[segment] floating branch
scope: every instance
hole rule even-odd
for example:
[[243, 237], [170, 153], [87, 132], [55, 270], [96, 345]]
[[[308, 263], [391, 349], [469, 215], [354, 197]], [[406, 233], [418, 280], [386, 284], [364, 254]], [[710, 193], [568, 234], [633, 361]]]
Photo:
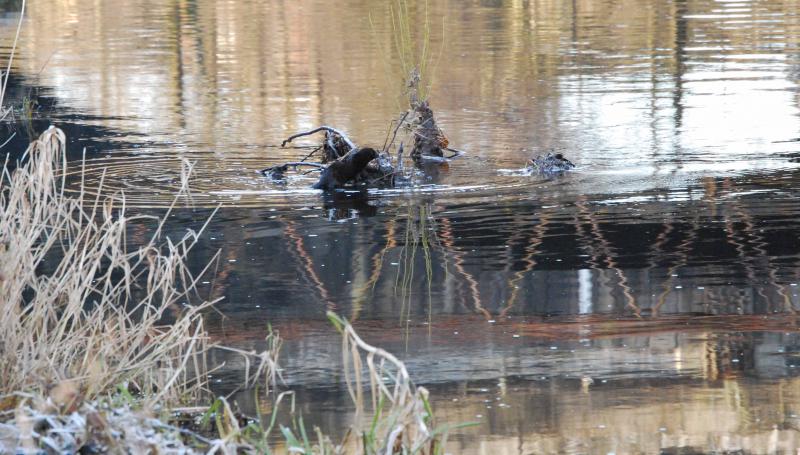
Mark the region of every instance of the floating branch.
[[[387, 154], [382, 154], [370, 147], [359, 148], [343, 131], [327, 126], [322, 126], [311, 130], [299, 133], [291, 136], [282, 142], [282, 146], [299, 137], [311, 135], [321, 131], [325, 131], [325, 140], [321, 146], [302, 160], [278, 165], [262, 169], [260, 173], [274, 180], [285, 180], [285, 174], [291, 169], [295, 170], [299, 167], [311, 167], [320, 171], [320, 177], [313, 187], [317, 189], [330, 190], [352, 185], [385, 185], [390, 186], [394, 184], [395, 167]], [[325, 151], [320, 163], [305, 162], [307, 159], [320, 149]]]

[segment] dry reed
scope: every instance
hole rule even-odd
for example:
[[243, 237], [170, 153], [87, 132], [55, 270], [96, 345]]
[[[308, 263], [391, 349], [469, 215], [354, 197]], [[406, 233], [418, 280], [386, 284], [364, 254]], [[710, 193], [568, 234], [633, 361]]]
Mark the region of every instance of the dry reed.
[[[64, 172], [66, 167], [65, 135], [61, 130], [51, 127], [29, 146], [21, 162], [12, 172], [7, 162], [0, 178], [0, 351], [0, 394], [6, 394], [6, 405], [20, 400], [10, 400], [8, 395], [20, 391], [64, 401], [58, 405], [67, 409], [72, 401], [96, 398], [123, 385], [155, 401], [175, 402], [188, 393], [198, 391], [203, 382], [204, 353], [207, 348], [201, 313], [210, 303], [188, 304], [197, 279], [186, 266], [186, 256], [198, 240], [199, 232], [190, 231], [175, 242], [162, 234], [163, 221], [144, 216], [127, 216], [122, 195], [87, 198], [83, 191], [71, 196], [65, 190]], [[157, 226], [148, 243], [129, 249], [125, 233], [132, 222], [152, 223]]]
[[[345, 379], [348, 390], [356, 409], [356, 419], [351, 436], [355, 436], [354, 444], [345, 440], [341, 447], [348, 447], [352, 453], [368, 455], [403, 453], [436, 454], [444, 453], [449, 430], [473, 424], [435, 427], [433, 411], [429, 401], [427, 388], [414, 386], [403, 362], [390, 353], [363, 341], [350, 324], [329, 311], [327, 316], [342, 334], [342, 347]], [[365, 389], [369, 391], [371, 406], [367, 406], [364, 394]], [[365, 388], [365, 378], [370, 386]]]
[[[309, 431], [295, 409], [293, 391], [272, 394], [272, 411], [267, 415], [259, 415], [256, 421], [243, 425], [227, 400], [220, 397], [207, 412], [204, 420], [207, 425], [213, 419], [218, 437], [207, 444], [206, 449], [209, 454], [262, 453], [282, 452], [316, 455], [352, 454], [356, 455], [403, 454], [438, 455], [444, 453], [448, 431], [471, 424], [435, 427], [433, 411], [425, 388], [414, 385], [403, 362], [389, 352], [369, 344], [361, 339], [350, 324], [330, 311], [327, 317], [342, 334], [343, 368], [347, 388], [355, 409], [355, 419], [350, 429], [338, 444], [316, 427]], [[265, 382], [269, 390], [275, 391], [269, 384], [274, 381], [280, 340], [277, 335], [271, 333], [268, 339], [269, 351], [259, 354], [239, 352], [261, 360]], [[289, 415], [292, 421], [287, 425], [277, 422], [279, 406], [288, 398], [290, 402]], [[275, 428], [279, 428], [282, 441], [272, 435]]]

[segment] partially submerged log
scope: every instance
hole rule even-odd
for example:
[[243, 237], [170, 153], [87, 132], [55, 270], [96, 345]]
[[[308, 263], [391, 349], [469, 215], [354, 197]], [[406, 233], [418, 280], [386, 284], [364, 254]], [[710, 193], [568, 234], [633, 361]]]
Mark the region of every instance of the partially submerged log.
[[[321, 131], [325, 131], [325, 139], [322, 145], [300, 161], [286, 163], [261, 170], [261, 174], [277, 181], [283, 181], [289, 169], [296, 169], [302, 167], [313, 167], [312, 171], [320, 171], [320, 176], [312, 188], [327, 190], [331, 190], [348, 186], [363, 185], [392, 186], [394, 182], [395, 169], [388, 157], [382, 155], [374, 149], [369, 147], [360, 148], [341, 131], [326, 125], [315, 129], [293, 135], [282, 142], [282, 146], [299, 137], [311, 135]], [[304, 161], [320, 150], [323, 152], [320, 163], [313, 163]]]
[[[408, 88], [410, 109], [400, 117], [389, 142], [389, 134], [381, 151], [368, 147], [360, 148], [342, 131], [329, 126], [323, 126], [307, 131], [294, 134], [282, 142], [282, 147], [298, 138], [324, 131], [325, 138], [321, 145], [315, 149], [300, 161], [287, 163], [262, 170], [262, 174], [276, 181], [283, 181], [287, 172], [291, 169], [296, 170], [301, 167], [312, 167], [311, 172], [320, 171], [320, 177], [313, 187], [328, 190], [354, 185], [393, 186], [397, 184], [409, 184], [410, 177], [406, 175], [402, 164], [403, 142], [399, 145], [396, 162], [392, 163], [389, 153], [400, 129], [404, 127], [413, 138], [413, 146], [410, 155], [416, 166], [428, 174], [427, 169], [439, 163], [444, 163], [464, 153], [458, 150], [449, 148], [449, 141], [438, 126], [428, 100], [419, 100], [420, 73], [415, 69], [409, 75]], [[319, 163], [306, 162], [309, 158], [321, 152]], [[452, 152], [451, 156], [445, 156], [445, 150]]]

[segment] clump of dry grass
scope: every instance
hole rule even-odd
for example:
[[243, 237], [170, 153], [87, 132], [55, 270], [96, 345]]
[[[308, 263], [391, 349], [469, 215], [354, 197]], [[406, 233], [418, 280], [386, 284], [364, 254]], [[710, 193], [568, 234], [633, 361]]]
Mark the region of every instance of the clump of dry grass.
[[[162, 235], [163, 220], [149, 219], [157, 227], [148, 243], [131, 249], [125, 241], [128, 223], [142, 217], [128, 217], [122, 196], [86, 198], [85, 194], [67, 195], [63, 178], [66, 165], [65, 138], [61, 130], [51, 127], [29, 146], [22, 161], [12, 172], [7, 162], [0, 177], [0, 411], [0, 452], [65, 453], [89, 447], [94, 451], [128, 453], [270, 453], [276, 445], [271, 431], [280, 427], [283, 448], [294, 453], [318, 454], [443, 453], [448, 427], [435, 428], [427, 390], [413, 384], [403, 363], [391, 354], [364, 342], [347, 322], [330, 312], [329, 319], [342, 332], [345, 379], [356, 410], [356, 422], [339, 444], [316, 428], [307, 432], [301, 416], [295, 415], [292, 391], [278, 393], [280, 336], [270, 331], [265, 352], [233, 350], [246, 358], [245, 388], [262, 381], [273, 402], [272, 411], [245, 425], [223, 397], [206, 409], [202, 421], [215, 423], [216, 437], [207, 437], [168, 423], [180, 401], [203, 389], [208, 346], [200, 313], [212, 303], [188, 304], [198, 278], [187, 269], [185, 259], [201, 233], [190, 232], [175, 243]], [[291, 423], [286, 427], [277, 422], [279, 405], [287, 398], [292, 398]], [[136, 400], [129, 392], [139, 391]]]
[[[351, 436], [352, 441], [345, 439], [343, 447], [349, 447], [348, 453], [369, 455], [374, 454], [414, 453], [431, 455], [444, 453], [449, 430], [470, 424], [436, 427], [427, 389], [414, 385], [403, 362], [389, 352], [369, 344], [362, 340], [350, 324], [329, 311], [327, 316], [342, 334], [342, 346], [345, 378], [348, 390], [356, 408], [356, 419]], [[369, 391], [370, 406], [365, 398], [365, 389]], [[370, 385], [364, 388], [366, 382]]]
[[[210, 303], [188, 304], [197, 280], [186, 267], [186, 256], [198, 240], [199, 233], [191, 231], [175, 243], [162, 235], [163, 222], [144, 216], [128, 217], [122, 195], [88, 198], [83, 192], [71, 195], [65, 191], [66, 143], [64, 132], [52, 126], [30, 145], [22, 160], [12, 172], [7, 162], [0, 177], [0, 365], [0, 411], [14, 406], [26, 398], [19, 391], [50, 399], [61, 411], [79, 407], [81, 402], [104, 395], [122, 384], [155, 402], [175, 402], [188, 393], [196, 392], [203, 383], [204, 353], [207, 348], [201, 313]], [[148, 243], [131, 249], [125, 239], [129, 223], [146, 218], [157, 227]]]
[[[435, 427], [433, 410], [428, 399], [428, 390], [414, 385], [403, 362], [390, 353], [363, 341], [350, 324], [330, 311], [327, 317], [342, 334], [343, 368], [347, 388], [356, 412], [355, 420], [350, 429], [338, 443], [315, 426], [311, 431], [305, 425], [301, 415], [296, 415], [293, 399], [290, 403], [291, 422], [286, 426], [276, 422], [279, 406], [287, 397], [293, 398], [293, 392], [289, 391], [274, 394], [271, 413], [243, 426], [228, 402], [222, 397], [206, 413], [206, 419], [213, 417], [219, 437], [208, 444], [208, 453], [262, 453], [283, 452], [321, 455], [348, 454], [364, 455], [401, 454], [439, 455], [444, 453], [448, 431], [471, 424]], [[274, 360], [265, 367], [267, 382], [274, 377], [271, 372], [279, 368], [276, 362], [278, 351], [274, 348], [262, 354]], [[276, 426], [280, 431], [281, 439], [270, 436]], [[275, 342], [269, 346], [280, 346], [279, 339]]]

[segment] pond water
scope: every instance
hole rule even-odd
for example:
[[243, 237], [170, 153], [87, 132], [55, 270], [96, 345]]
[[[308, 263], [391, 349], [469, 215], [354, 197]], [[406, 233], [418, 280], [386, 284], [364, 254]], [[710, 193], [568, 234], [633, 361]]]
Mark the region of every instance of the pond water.
[[[800, 0], [511, 0], [429, 1], [430, 45], [436, 52], [430, 103], [452, 146], [468, 152], [412, 190], [326, 195], [309, 189], [313, 176], [298, 177], [281, 187], [262, 178], [256, 170], [302, 157], [318, 139], [296, 140], [298, 147], [280, 148], [283, 138], [324, 123], [345, 130], [359, 144], [380, 146], [405, 104], [385, 1], [263, 0], [50, 0], [29, 3], [14, 68], [9, 97], [20, 108], [2, 138], [17, 132], [7, 149], [17, 151], [52, 122], [68, 132], [73, 170], [77, 170], [85, 146], [87, 182], [108, 192], [124, 190], [130, 211], [163, 214], [180, 184], [183, 158], [194, 164], [191, 208], [180, 202], [167, 227], [174, 236], [199, 227], [221, 203], [193, 257], [198, 271], [220, 250], [216, 273], [201, 285], [203, 296], [224, 297], [208, 322], [215, 340], [242, 348], [262, 347], [268, 322], [285, 338], [282, 360], [286, 384], [295, 389], [306, 421], [333, 435], [342, 434], [352, 414], [342, 375], [339, 336], [325, 318], [328, 309], [350, 319], [365, 339], [403, 357], [415, 382], [429, 388], [440, 421], [480, 423], [450, 436], [453, 453], [692, 453], [701, 452], [794, 453], [800, 446], [800, 334], [798, 327], [800, 261]], [[554, 178], [518, 175], [528, 157], [552, 150], [567, 155], [578, 169]], [[212, 380], [221, 392], [235, 391], [245, 368], [240, 358], [216, 354], [226, 365]], [[3, 53], [7, 55], [17, 16], [10, 11], [1, 18]], [[250, 390], [233, 394], [241, 408], [253, 414], [259, 403]], [[415, 24], [425, 23], [423, 1], [410, 4]], [[147, 238], [147, 226], [132, 226], [132, 240]]]

